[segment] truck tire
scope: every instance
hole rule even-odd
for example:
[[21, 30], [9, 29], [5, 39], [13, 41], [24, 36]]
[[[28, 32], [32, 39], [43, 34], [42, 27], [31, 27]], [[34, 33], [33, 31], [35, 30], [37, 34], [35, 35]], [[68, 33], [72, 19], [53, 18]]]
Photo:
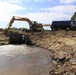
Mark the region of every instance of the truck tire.
[[66, 30], [69, 31], [70, 29], [71, 28], [67, 27]]
[[76, 29], [76, 27], [74, 25], [71, 29], [71, 30], [75, 31]]
[[52, 31], [56, 31], [56, 28], [51, 28]]

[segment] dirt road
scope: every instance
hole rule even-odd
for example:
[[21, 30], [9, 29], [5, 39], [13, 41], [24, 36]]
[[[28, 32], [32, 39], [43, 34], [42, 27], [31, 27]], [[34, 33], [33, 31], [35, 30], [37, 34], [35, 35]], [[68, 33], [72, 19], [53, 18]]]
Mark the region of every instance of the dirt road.
[[0, 75], [49, 75], [51, 69], [54, 68], [52, 60], [50, 56], [48, 56], [52, 53], [48, 51], [41, 48], [36, 47], [32, 47], [24, 45], [3, 45], [5, 46], [0, 46]]

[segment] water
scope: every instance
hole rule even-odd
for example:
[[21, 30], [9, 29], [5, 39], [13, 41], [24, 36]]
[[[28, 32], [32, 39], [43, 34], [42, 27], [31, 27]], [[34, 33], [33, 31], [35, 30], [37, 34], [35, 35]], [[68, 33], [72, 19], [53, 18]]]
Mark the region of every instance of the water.
[[51, 57], [49, 55], [52, 53], [48, 51], [41, 48], [36, 47], [32, 47], [24, 45], [3, 45], [5, 46], [0, 46], [0, 75], [49, 75], [49, 73], [53, 66], [51, 61]]

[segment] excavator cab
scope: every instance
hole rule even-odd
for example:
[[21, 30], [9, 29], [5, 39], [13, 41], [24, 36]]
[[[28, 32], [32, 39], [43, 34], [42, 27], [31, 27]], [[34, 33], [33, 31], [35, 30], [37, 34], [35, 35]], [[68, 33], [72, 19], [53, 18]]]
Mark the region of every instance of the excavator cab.
[[32, 24], [31, 29], [36, 32], [43, 31], [43, 27], [42, 24], [35, 21], [32, 21]]
[[36, 21], [32, 21], [32, 25], [31, 28], [33, 29], [37, 29], [37, 27], [38, 23]]

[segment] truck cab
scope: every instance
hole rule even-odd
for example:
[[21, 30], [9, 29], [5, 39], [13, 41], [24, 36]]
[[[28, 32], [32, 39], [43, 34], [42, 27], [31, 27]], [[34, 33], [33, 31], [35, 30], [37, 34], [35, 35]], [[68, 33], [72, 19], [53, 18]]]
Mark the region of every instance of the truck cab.
[[72, 30], [76, 30], [76, 20], [71, 20], [71, 28]]
[[76, 20], [67, 20], [63, 21], [53, 21], [51, 27], [52, 32], [53, 31], [60, 30], [76, 30]]

